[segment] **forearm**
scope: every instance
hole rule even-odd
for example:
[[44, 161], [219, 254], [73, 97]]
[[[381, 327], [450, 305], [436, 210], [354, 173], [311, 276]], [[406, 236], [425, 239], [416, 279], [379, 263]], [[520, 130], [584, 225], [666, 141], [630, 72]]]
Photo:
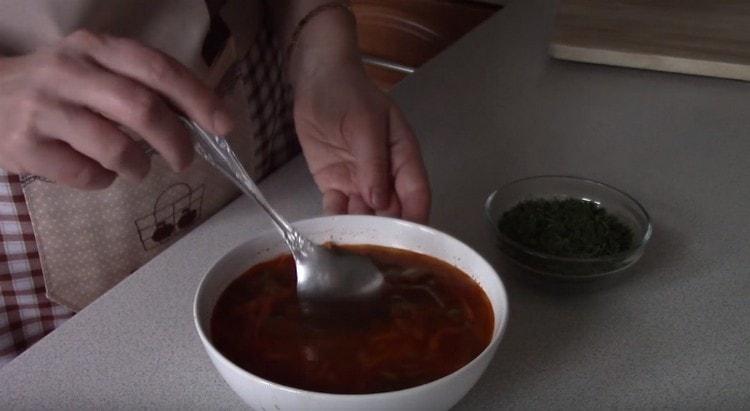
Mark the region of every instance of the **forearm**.
[[[307, 22], [302, 29], [297, 38], [291, 54], [287, 56], [286, 73], [290, 82], [294, 85], [298, 83], [302, 77], [315, 75], [316, 71], [324, 67], [328, 64], [340, 64], [353, 63], [359, 61], [356, 33], [356, 23], [352, 15], [343, 9], [339, 8], [332, 8], [320, 13]], [[269, 2], [274, 22], [281, 44], [285, 51], [290, 43], [294, 32], [300, 21], [312, 11], [320, 6], [331, 2], [331, 0], [278, 0]]]

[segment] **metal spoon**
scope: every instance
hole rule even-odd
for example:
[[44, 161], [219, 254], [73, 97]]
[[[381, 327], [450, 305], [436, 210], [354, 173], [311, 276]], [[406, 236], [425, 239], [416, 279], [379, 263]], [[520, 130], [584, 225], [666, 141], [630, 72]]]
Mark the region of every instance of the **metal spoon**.
[[194, 139], [196, 151], [211, 164], [219, 170], [246, 194], [253, 198], [270, 217], [279, 231], [294, 257], [297, 274], [297, 294], [300, 301], [333, 303], [346, 302], [360, 303], [375, 299], [384, 285], [384, 276], [369, 258], [338, 249], [333, 250], [314, 243], [295, 230], [267, 201], [255, 183], [250, 177], [225, 139], [204, 130], [192, 120], [181, 117]]

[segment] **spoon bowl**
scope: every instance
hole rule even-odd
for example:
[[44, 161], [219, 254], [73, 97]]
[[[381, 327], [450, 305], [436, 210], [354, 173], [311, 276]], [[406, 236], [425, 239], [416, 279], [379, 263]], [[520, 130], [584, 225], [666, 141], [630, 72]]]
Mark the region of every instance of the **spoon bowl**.
[[319, 301], [350, 301], [354, 302], [373, 298], [378, 296], [384, 281], [381, 272], [369, 258], [349, 252], [339, 248], [331, 248], [312, 243], [312, 252], [305, 252], [295, 258], [297, 277], [297, 296], [302, 300], [314, 302]]

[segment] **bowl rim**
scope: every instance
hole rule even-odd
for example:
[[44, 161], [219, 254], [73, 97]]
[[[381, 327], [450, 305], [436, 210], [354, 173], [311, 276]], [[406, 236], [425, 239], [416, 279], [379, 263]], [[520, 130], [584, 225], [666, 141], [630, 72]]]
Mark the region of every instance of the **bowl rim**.
[[[626, 192], [606, 183], [588, 178], [570, 175], [538, 175], [514, 180], [503, 185], [490, 193], [484, 204], [484, 214], [496, 234], [505, 242], [532, 256], [561, 262], [582, 263], [597, 263], [623, 260], [645, 248], [653, 233], [653, 228], [650, 215], [639, 201]], [[575, 257], [567, 257], [536, 251], [506, 236], [497, 226], [498, 221], [490, 214], [490, 207], [496, 195], [505, 189], [517, 184], [544, 179], [555, 179], [568, 180], [598, 186], [606, 190], [615, 192], [631, 202], [643, 215], [646, 221], [646, 232], [640, 237], [636, 245], [627, 250], [608, 256], [579, 258]], [[566, 275], [563, 277], [591, 277], [595, 275], [576, 276]]]
[[508, 295], [504, 284], [496, 268], [472, 247], [451, 235], [428, 226], [413, 222], [390, 217], [367, 215], [335, 215], [315, 217], [292, 222], [292, 225], [309, 224], [318, 220], [337, 219], [359, 219], [364, 218], [382, 222], [389, 222], [407, 225], [432, 234], [446, 237], [463, 245], [481, 262], [491, 268], [496, 276], [490, 277], [497, 281], [499, 287], [501, 308], [503, 312], [502, 318], [498, 319], [499, 327], [496, 334], [494, 328], [492, 338], [485, 348], [475, 357], [460, 368], [447, 375], [423, 384], [398, 390], [363, 394], [345, 394], [321, 392], [302, 389], [278, 383], [259, 376], [250, 372], [239, 366], [224, 356], [214, 345], [204, 331], [199, 319], [198, 304], [208, 278], [216, 265], [229, 255], [250, 242], [276, 231], [273, 229], [264, 230], [246, 239], [228, 250], [212, 262], [210, 268], [203, 275], [198, 285], [192, 302], [193, 322], [200, 339], [203, 343], [205, 348], [210, 349], [218, 359], [236, 372], [256, 380], [267, 386], [283, 391], [298, 395], [312, 396], [323, 399], [353, 399], [374, 400], [396, 396], [406, 395], [429, 389], [442, 383], [446, 380], [466, 371], [495, 349], [503, 337], [507, 329], [509, 318], [509, 304]]

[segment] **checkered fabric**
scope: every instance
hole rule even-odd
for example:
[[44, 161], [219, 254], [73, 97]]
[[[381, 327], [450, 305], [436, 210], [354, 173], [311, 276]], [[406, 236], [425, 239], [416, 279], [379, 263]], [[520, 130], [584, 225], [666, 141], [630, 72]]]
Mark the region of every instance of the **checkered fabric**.
[[74, 313], [67, 309], [50, 301], [46, 296], [43, 275], [34, 235], [23, 193], [20, 178], [0, 170], [0, 257], [0, 367], [61, 324]]
[[[0, 367], [60, 325], [75, 313], [51, 301], [45, 295], [45, 286], [36, 241], [22, 190], [22, 183], [27, 184], [34, 179], [22, 179], [16, 175], [9, 175], [0, 168]], [[248, 106], [252, 108], [251, 121], [257, 126], [255, 137], [259, 142], [254, 157], [256, 161], [253, 176], [265, 176], [300, 152], [291, 114], [291, 94], [282, 77], [283, 56], [268, 25], [260, 29], [255, 43], [246, 56], [231, 67], [216, 89], [220, 96], [230, 88], [241, 84], [247, 91]]]
[[251, 175], [265, 176], [298, 154], [301, 150], [295, 131], [292, 113], [291, 90], [283, 78], [283, 55], [270, 28], [266, 25], [258, 34], [255, 46], [248, 51], [246, 56], [231, 66], [216, 88], [217, 94], [222, 95], [227, 93], [229, 88], [235, 87], [240, 84], [247, 89], [247, 106], [252, 108], [251, 121], [258, 126], [254, 133], [259, 142], [254, 156], [256, 160]]

